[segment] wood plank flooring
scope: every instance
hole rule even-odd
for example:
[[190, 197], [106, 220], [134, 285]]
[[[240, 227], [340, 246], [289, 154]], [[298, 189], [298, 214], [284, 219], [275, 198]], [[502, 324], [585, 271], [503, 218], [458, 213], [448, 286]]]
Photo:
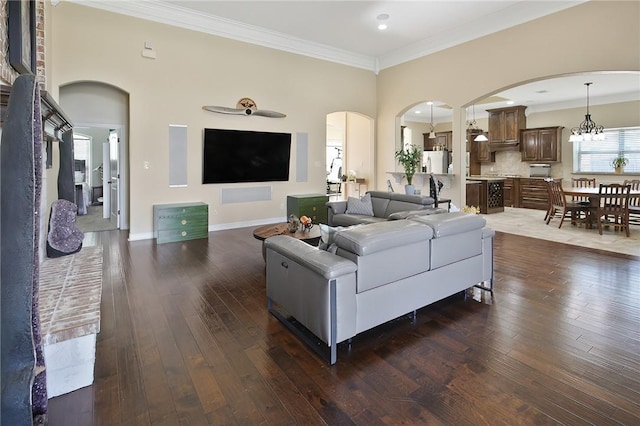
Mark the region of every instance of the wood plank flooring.
[[338, 363], [330, 368], [266, 311], [264, 266], [260, 244], [248, 228], [210, 233], [208, 240], [156, 245], [151, 241], [127, 242], [127, 232], [111, 231], [93, 234], [96, 244], [102, 244], [105, 253], [101, 331], [98, 336], [94, 385], [49, 400], [49, 425], [191, 425], [281, 424], [330, 425], [422, 424], [447, 425], [640, 424], [640, 258], [502, 233], [495, 234], [495, 296], [475, 289], [419, 310], [415, 324], [408, 315], [353, 338], [353, 346], [339, 345]]

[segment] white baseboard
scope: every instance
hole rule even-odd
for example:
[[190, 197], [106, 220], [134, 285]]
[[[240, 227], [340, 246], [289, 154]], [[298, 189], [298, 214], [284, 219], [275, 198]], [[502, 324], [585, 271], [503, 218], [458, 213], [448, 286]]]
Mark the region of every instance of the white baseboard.
[[[286, 222], [286, 217], [276, 217], [274, 218], [268, 218], [250, 221], [234, 222], [219, 224], [210, 224], [208, 227], [208, 232], [213, 232], [217, 231], [249, 227], [253, 227], [275, 223]], [[153, 232], [146, 233], [130, 234], [129, 235], [128, 241], [135, 241], [155, 238]]]

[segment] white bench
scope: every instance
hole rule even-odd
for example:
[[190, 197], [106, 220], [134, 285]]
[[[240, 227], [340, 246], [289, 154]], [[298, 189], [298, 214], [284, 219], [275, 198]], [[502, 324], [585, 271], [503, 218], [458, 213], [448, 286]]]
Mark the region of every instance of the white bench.
[[49, 398], [64, 394], [92, 384], [94, 377], [96, 335], [100, 330], [100, 307], [102, 288], [102, 272], [103, 256], [101, 247], [84, 247], [78, 253], [57, 258], [45, 259], [40, 266], [39, 311], [47, 380], [47, 392]]

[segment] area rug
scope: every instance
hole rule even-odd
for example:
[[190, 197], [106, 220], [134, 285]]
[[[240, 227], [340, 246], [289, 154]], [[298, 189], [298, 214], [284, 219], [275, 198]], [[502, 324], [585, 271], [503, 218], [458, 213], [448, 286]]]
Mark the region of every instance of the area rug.
[[640, 256], [640, 226], [634, 225], [630, 226], [630, 237], [626, 237], [624, 232], [616, 231], [610, 228], [605, 228], [600, 236], [597, 229], [587, 229], [582, 226], [572, 226], [569, 220], [564, 221], [562, 228], [558, 228], [561, 219], [553, 218], [547, 226], [544, 220], [545, 211], [539, 210], [516, 208], [505, 208], [504, 212], [492, 214], [482, 215], [487, 220], [487, 225], [497, 231], [574, 245], [636, 256]]

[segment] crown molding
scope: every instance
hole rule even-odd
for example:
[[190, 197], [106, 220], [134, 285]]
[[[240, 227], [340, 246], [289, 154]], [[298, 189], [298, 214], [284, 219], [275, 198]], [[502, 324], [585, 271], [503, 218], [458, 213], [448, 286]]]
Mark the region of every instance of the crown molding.
[[107, 11], [187, 29], [283, 51], [350, 66], [371, 71], [377, 73], [377, 63], [376, 58], [340, 49], [239, 22], [219, 17], [197, 13], [191, 10], [170, 4], [150, 1], [99, 1], [67, 0], [70, 2]]
[[388, 68], [438, 52], [454, 46], [458, 45], [543, 17], [584, 3], [589, 0], [569, 0], [561, 1], [535, 2], [520, 2], [501, 10], [499, 14], [492, 14], [484, 16], [479, 16], [471, 22], [462, 22], [458, 28], [450, 29], [431, 38], [414, 43], [381, 56], [377, 58], [379, 70]]

